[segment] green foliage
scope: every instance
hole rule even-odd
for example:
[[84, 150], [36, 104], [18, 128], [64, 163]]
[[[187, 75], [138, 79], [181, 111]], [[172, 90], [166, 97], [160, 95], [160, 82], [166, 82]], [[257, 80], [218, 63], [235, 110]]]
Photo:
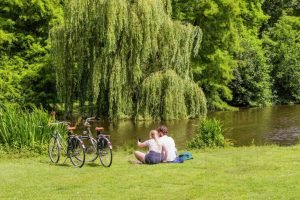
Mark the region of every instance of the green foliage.
[[300, 17], [292, 16], [282, 16], [278, 22], [264, 34], [264, 39], [265, 51], [268, 58], [268, 62], [271, 67], [271, 73], [273, 80], [273, 92], [275, 96], [279, 103], [287, 103], [292, 102], [299, 103], [300, 101], [300, 58]]
[[220, 109], [222, 110], [227, 108], [226, 104], [224, 101], [232, 99], [232, 94], [228, 86], [229, 82], [234, 78], [233, 71], [237, 65], [236, 61], [233, 56], [233, 52], [238, 48], [238, 27], [240, 11], [239, 6], [239, 2], [232, 0], [218, 0], [214, 1], [208, 0], [199, 2], [198, 6], [196, 24], [202, 28], [203, 32], [203, 40], [201, 49], [199, 52], [199, 59], [195, 67], [194, 73], [197, 80], [207, 96], [208, 105], [210, 109]]
[[271, 82], [269, 74], [270, 73], [269, 68], [267, 64], [267, 59], [264, 54], [262, 47], [262, 43], [260, 39], [251, 34], [246, 29], [241, 32], [240, 50], [237, 55], [238, 62], [238, 66], [234, 72], [235, 79], [230, 83], [230, 89], [232, 90], [233, 98], [230, 104], [236, 106], [263, 106], [267, 105], [271, 103]]
[[262, 7], [265, 13], [269, 15], [270, 17], [270, 18], [267, 24], [267, 27], [271, 26], [272, 27], [278, 20], [282, 15], [284, 10], [284, 1], [282, 0], [267, 0], [263, 3]]
[[[203, 40], [201, 49], [198, 58], [194, 60], [194, 66], [193, 70], [195, 79], [202, 87], [207, 97], [209, 110], [217, 109], [222, 110], [232, 109], [227, 103], [236, 106], [248, 106], [265, 105], [270, 102], [270, 88], [268, 70], [260, 39], [258, 37], [259, 30], [268, 18], [262, 11], [262, 0], [238, 1], [231, 0], [199, 1], [189, 0], [185, 1], [181, 0], [173, 0], [173, 14], [174, 18], [189, 22], [200, 26], [203, 31]], [[259, 71], [256, 75], [254, 72]]]
[[173, 13], [172, 11], [173, 18], [177, 19], [178, 20], [190, 22], [190, 23], [195, 24], [195, 21], [199, 12], [197, 12], [199, 0], [172, 0], [172, 7]]
[[19, 85], [20, 78], [18, 74], [14, 73], [12, 70], [2, 69], [0, 67], [0, 102], [10, 102], [19, 103], [19, 101], [21, 98], [21, 96], [19, 92], [21, 89], [21, 87]]
[[265, 29], [272, 27], [277, 23], [281, 16], [285, 15], [285, 14], [293, 16], [300, 16], [300, 4], [299, 0], [265, 0], [262, 6], [262, 8], [266, 14], [268, 14], [270, 17], [269, 21], [265, 25]]
[[[140, 94], [145, 95], [147, 88], [157, 90], [159, 85], [148, 87], [146, 81], [143, 85], [143, 80], [161, 75], [157, 80], [165, 79], [164, 73], [155, 73], [166, 70], [172, 70], [176, 75], [175, 80], [191, 82], [190, 58], [197, 54], [202, 37], [202, 33], [199, 27], [195, 27], [172, 21], [170, 17], [170, 0], [164, 0], [105, 0], [101, 1], [85, 0], [80, 1], [70, 0], [65, 2], [65, 24], [55, 27], [51, 32], [53, 51], [52, 57], [54, 64], [57, 68], [57, 86], [59, 97], [66, 106], [65, 110], [68, 114], [72, 113], [74, 102], [79, 101], [82, 108], [87, 104], [92, 107], [94, 104], [100, 115], [112, 118], [128, 118], [141, 116], [150, 117], [172, 118], [189, 116], [196, 116], [200, 113], [194, 110], [199, 108], [185, 108], [185, 100], [181, 99], [178, 113], [174, 115], [176, 100], [165, 102], [159, 100], [155, 102], [157, 107], [165, 107], [167, 102], [175, 105], [168, 105], [172, 110], [168, 108], [149, 112], [150, 101], [159, 97], [148, 98], [143, 96], [143, 101], [140, 100]], [[169, 92], [165, 99], [177, 98], [175, 93]], [[171, 86], [163, 86], [174, 91], [173, 80], [166, 83]], [[199, 87], [197, 91], [201, 101], [205, 102]], [[193, 95], [185, 98], [194, 99]], [[206, 110], [201, 109], [202, 115]]]
[[286, 15], [297, 16], [299, 17], [300, 15], [300, 1], [296, 0], [287, 0], [286, 12], [288, 14]]
[[235, 54], [235, 58], [237, 61], [237, 67], [234, 71], [234, 79], [229, 86], [233, 94], [233, 98], [230, 103], [231, 105], [238, 106], [264, 106], [270, 104], [271, 100], [271, 84], [269, 66], [267, 64], [267, 60], [262, 47], [262, 42], [258, 35], [259, 31], [263, 24], [267, 21], [268, 17], [263, 13], [260, 0], [252, 0], [240, 4], [241, 10], [241, 18], [242, 22], [239, 26], [239, 48]]
[[191, 22], [192, 24], [199, 25], [203, 32], [203, 41], [197, 58], [194, 60], [193, 71], [195, 79], [203, 89], [206, 95], [209, 109], [213, 110], [218, 109], [222, 110], [231, 108], [225, 103], [233, 98], [231, 91], [228, 87], [228, 85], [234, 77], [233, 72], [237, 65], [236, 61], [234, 58], [233, 54], [238, 47], [238, 31], [237, 29], [240, 22], [240, 11], [239, 2], [232, 0], [218, 0], [190, 1], [174, 0], [173, 3], [174, 18]]
[[[299, 0], [138, 0], [103, 0], [99, 1], [89, 0], [1, 0], [0, 5], [0, 103], [31, 104], [47, 106], [57, 102], [56, 87], [60, 98], [65, 105], [67, 113], [72, 113], [74, 102], [79, 104], [80, 110], [113, 118], [157, 118], [164, 119], [196, 117], [205, 112], [203, 108], [205, 101], [201, 88], [207, 96], [207, 103], [210, 110], [223, 110], [232, 109], [232, 106], [258, 106], [269, 105], [271, 96], [276, 103], [299, 102], [299, 26], [300, 6]], [[183, 88], [181, 84], [187, 84], [189, 92], [180, 91], [174, 87]], [[144, 96], [156, 91], [160, 95], [161, 101], [156, 97]], [[48, 39], [50, 29], [55, 26], [51, 33], [52, 48]], [[66, 5], [63, 13], [61, 4]], [[194, 80], [200, 88], [195, 87]], [[263, 35], [264, 49], [261, 40]], [[50, 50], [52, 57], [48, 58]], [[146, 106], [156, 105], [152, 108]]]
[[24, 86], [22, 90], [22, 95], [26, 102], [30, 103], [35, 105], [42, 106], [47, 109], [51, 109], [48, 107], [58, 102], [56, 92], [56, 82], [55, 71], [54, 67], [50, 62], [48, 58], [47, 57], [46, 63], [36, 70], [27, 70], [23, 72], [22, 79], [20, 83], [20, 85]]
[[233, 99], [230, 103], [236, 106], [262, 106], [269, 105], [271, 101], [271, 87], [269, 66], [268, 66], [266, 61], [267, 59], [264, 53], [259, 33], [264, 23], [266, 23], [269, 17], [263, 13], [262, 6], [262, 1], [258, 0], [253, 0], [242, 3], [241, 12], [242, 23], [239, 28], [239, 49], [236, 53], [235, 57], [238, 61], [238, 68], [234, 70], [235, 79], [231, 82], [230, 87], [233, 92]]
[[[42, 91], [34, 87], [46, 88], [48, 85], [41, 82], [46, 78], [42, 72], [48, 67], [48, 62], [49, 47], [47, 39], [49, 32], [49, 28], [61, 20], [62, 12], [61, 6], [59, 0], [52, 0], [48, 1], [40, 0], [2, 0], [0, 3], [0, 69], [1, 73], [0, 78], [0, 96], [1, 102], [16, 102], [20, 104], [25, 104], [29, 102], [36, 103], [36, 104], [43, 103], [41, 104], [49, 103], [49, 98], [54, 99], [55, 97], [55, 92], [51, 91], [47, 97], [47, 99], [38, 95]], [[55, 83], [53, 69], [51, 75], [53, 80], [52, 83]], [[33, 78], [40, 81], [27, 81]], [[32, 99], [36, 100], [33, 102]]]
[[196, 130], [196, 135], [192, 140], [187, 143], [187, 147], [192, 149], [197, 148], [218, 147], [223, 147], [227, 144], [222, 133], [222, 125], [220, 121], [216, 119], [209, 119], [205, 118], [200, 121], [198, 128]]
[[16, 149], [21, 150], [31, 148], [29, 149], [34, 149], [39, 148], [46, 144], [50, 135], [50, 127], [47, 126], [49, 118], [47, 112], [41, 109], [35, 108], [35, 107], [30, 110], [23, 109], [19, 106], [13, 105], [0, 106], [0, 145], [9, 149]]
[[175, 71], [171, 70], [163, 71], [156, 72], [151, 75], [144, 80], [142, 84], [141, 94], [139, 100], [139, 105], [138, 113], [140, 113], [144, 119], [165, 119], [163, 120], [175, 119], [194, 118], [202, 116], [206, 114], [206, 101], [204, 95], [202, 91], [196, 84], [189, 80], [185, 80], [178, 76]]
[[262, 27], [267, 21], [270, 17], [265, 13], [264, 12], [262, 6], [264, 5], [262, 4], [266, 2], [265, 0], [249, 0], [245, 1], [241, 1], [240, 5], [241, 9], [241, 16], [243, 24], [251, 34], [253, 36], [258, 36], [259, 32]]

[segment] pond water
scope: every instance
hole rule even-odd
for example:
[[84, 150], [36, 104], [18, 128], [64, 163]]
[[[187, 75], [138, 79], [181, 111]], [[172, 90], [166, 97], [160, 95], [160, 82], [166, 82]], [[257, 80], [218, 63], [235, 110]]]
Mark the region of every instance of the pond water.
[[[239, 111], [229, 112], [219, 112], [209, 113], [208, 116], [210, 118], [214, 117], [220, 120], [223, 124], [225, 138], [232, 140], [235, 146], [252, 145], [276, 144], [281, 145], [292, 145], [298, 142], [298, 138], [300, 138], [300, 105], [287, 105], [283, 106], [277, 106], [262, 108], [239, 109]], [[135, 146], [137, 139], [140, 138], [144, 140], [148, 139], [148, 132], [152, 129], [156, 129], [161, 123], [167, 126], [169, 130], [169, 135], [173, 137], [178, 148], [184, 148], [187, 141], [193, 138], [195, 129], [198, 124], [198, 120], [174, 120], [176, 121], [160, 122], [145, 122], [121, 121], [114, 123], [106, 121], [94, 122], [93, 126], [102, 126], [111, 136], [111, 140], [114, 147], [127, 146]]]
[[218, 112], [209, 114], [210, 117], [214, 117], [222, 121], [225, 132], [224, 134], [226, 138], [232, 139], [235, 145], [238, 146], [255, 144], [256, 145], [272, 144], [285, 145], [292, 145], [296, 144], [299, 140], [300, 136], [300, 105], [284, 105], [282, 106], [277, 106], [262, 108], [241, 109], [235, 112]]

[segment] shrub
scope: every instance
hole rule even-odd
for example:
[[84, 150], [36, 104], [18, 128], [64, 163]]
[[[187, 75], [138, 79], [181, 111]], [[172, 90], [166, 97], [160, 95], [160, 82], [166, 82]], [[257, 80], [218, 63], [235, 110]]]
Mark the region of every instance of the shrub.
[[192, 140], [187, 143], [187, 147], [190, 148], [196, 148], [217, 147], [224, 147], [227, 143], [222, 133], [222, 125], [220, 121], [216, 119], [209, 119], [205, 118], [205, 119], [200, 120], [199, 126], [196, 130], [196, 135]]

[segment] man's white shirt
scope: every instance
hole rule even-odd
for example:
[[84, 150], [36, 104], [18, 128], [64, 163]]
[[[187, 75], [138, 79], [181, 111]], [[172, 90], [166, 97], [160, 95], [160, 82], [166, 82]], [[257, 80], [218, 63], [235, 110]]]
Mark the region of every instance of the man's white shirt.
[[167, 154], [167, 159], [165, 160], [170, 161], [174, 161], [176, 157], [176, 151], [177, 151], [175, 146], [175, 142], [174, 142], [173, 138], [166, 135], [163, 136], [159, 138], [160, 142], [164, 145], [168, 153]]

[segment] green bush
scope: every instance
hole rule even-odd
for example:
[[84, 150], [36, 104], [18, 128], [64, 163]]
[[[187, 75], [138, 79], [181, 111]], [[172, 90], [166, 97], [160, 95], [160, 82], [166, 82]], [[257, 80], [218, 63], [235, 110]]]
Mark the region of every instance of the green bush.
[[197, 129], [196, 130], [196, 135], [192, 140], [187, 143], [187, 147], [192, 149], [195, 148], [217, 147], [224, 147], [227, 143], [222, 133], [222, 125], [220, 121], [216, 119], [208, 119], [206, 118], [201, 120]]

